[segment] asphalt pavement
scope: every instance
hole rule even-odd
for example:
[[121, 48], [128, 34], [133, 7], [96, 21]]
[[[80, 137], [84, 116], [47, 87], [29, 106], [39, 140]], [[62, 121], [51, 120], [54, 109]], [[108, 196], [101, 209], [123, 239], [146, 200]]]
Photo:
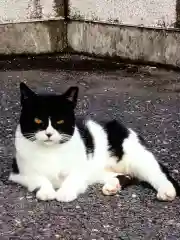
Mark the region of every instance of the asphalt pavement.
[[149, 146], [156, 155], [158, 159], [168, 167], [173, 177], [180, 182], [180, 164], [179, 160], [180, 154], [179, 146], [180, 132], [180, 72], [147, 66], [136, 66], [101, 60], [94, 60], [77, 56], [69, 57], [60, 57], [44, 56], [33, 58], [13, 58], [0, 61], [0, 96], [1, 100], [0, 111], [0, 171], [1, 175], [0, 182], [0, 240], [53, 240], [57, 239], [66, 240], [137, 240], [141, 239], [146, 240], [173, 240], [180, 239], [180, 199], [176, 198], [173, 202], [160, 202], [156, 200], [156, 193], [151, 189], [139, 185], [129, 187], [116, 196], [103, 196], [101, 192], [101, 186], [97, 185], [89, 188], [87, 192], [73, 202], [67, 203], [60, 203], [55, 201], [43, 202], [36, 200], [35, 195], [29, 193], [22, 187], [8, 182], [7, 177], [10, 170], [14, 151], [13, 138], [16, 126], [18, 122], [20, 106], [19, 97], [19, 82], [24, 80], [33, 90], [61, 93], [70, 86], [75, 85], [79, 86], [80, 92], [77, 112], [78, 116], [90, 116], [94, 119], [108, 120], [114, 118], [120, 120], [128, 126], [133, 128], [145, 138]]

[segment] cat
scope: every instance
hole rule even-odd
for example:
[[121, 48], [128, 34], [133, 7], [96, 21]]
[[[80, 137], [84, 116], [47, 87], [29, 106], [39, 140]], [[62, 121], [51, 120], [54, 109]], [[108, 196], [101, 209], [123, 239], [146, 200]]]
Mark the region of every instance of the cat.
[[170, 182], [155, 157], [146, 147], [141, 137], [136, 132], [131, 129], [127, 128], [118, 121], [114, 120], [101, 124], [91, 120], [78, 121], [75, 116], [75, 110], [77, 103], [79, 87], [71, 87], [63, 94], [38, 94], [31, 90], [26, 84], [21, 82], [20, 84], [21, 102], [21, 109], [20, 120], [16, 130], [15, 141], [16, 154], [13, 164], [13, 169], [8, 179], [25, 187], [31, 192], [36, 190], [36, 197], [41, 200], [54, 200], [68, 202], [76, 199], [81, 194], [85, 192], [88, 186], [95, 183], [99, 183], [103, 184], [102, 190], [105, 195], [113, 195], [122, 188], [121, 183], [122, 179], [130, 181], [133, 177], [148, 183], [157, 191], [157, 199], [165, 201], [171, 201], [175, 199], [176, 195], [176, 190], [171, 181]]

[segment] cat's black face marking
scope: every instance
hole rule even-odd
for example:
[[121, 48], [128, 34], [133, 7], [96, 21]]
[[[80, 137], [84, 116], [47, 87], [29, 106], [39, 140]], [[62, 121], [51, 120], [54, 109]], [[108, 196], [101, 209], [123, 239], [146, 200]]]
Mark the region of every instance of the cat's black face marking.
[[52, 127], [59, 133], [70, 137], [74, 134], [75, 121], [74, 108], [76, 107], [78, 92], [78, 87], [73, 87], [69, 88], [64, 94], [60, 95], [50, 95], [46, 94], [42, 95], [35, 93], [31, 90], [23, 83], [20, 84], [21, 98], [21, 107], [22, 105], [20, 120], [20, 125], [22, 134], [27, 138], [32, 141], [36, 140], [35, 135], [37, 132], [44, 131], [48, 128], [49, 124], [49, 119]]

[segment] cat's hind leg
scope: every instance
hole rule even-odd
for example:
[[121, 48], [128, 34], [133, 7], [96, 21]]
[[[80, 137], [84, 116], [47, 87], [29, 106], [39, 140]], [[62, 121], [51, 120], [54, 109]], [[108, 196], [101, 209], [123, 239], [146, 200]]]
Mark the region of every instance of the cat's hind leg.
[[121, 191], [124, 188], [128, 185], [132, 184], [132, 178], [130, 176], [119, 173], [113, 172], [114, 171], [110, 168], [105, 168], [103, 174], [102, 173], [103, 178], [102, 183], [104, 184], [102, 188], [102, 191], [104, 195], [114, 195]]
[[122, 171], [126, 174], [130, 174], [132, 176], [137, 177], [140, 181], [144, 181], [150, 183], [157, 192], [157, 197], [159, 200], [168, 201], [173, 201], [176, 196], [176, 192], [175, 188], [171, 182], [169, 181], [167, 177], [162, 170], [154, 155], [144, 146], [138, 137], [135, 132], [131, 131], [129, 136], [128, 138], [124, 140], [123, 147], [124, 154], [122, 159], [116, 164], [116, 171]]

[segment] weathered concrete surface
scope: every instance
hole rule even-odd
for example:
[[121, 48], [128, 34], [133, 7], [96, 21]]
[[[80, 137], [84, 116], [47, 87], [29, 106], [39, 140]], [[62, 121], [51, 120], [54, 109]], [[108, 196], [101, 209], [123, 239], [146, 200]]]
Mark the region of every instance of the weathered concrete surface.
[[150, 62], [155, 64], [159, 63], [164, 64], [169, 64], [180, 68], [180, 33], [177, 29], [171, 30], [154, 29], [111, 25], [105, 24], [71, 21], [66, 24], [63, 19], [50, 21], [33, 22], [14, 24], [0, 24], [0, 54], [22, 54], [26, 53], [35, 54], [59, 52], [67, 51], [67, 46], [69, 53], [77, 52], [78, 53], [82, 53], [104, 57], [118, 57], [122, 59], [139, 61], [144, 62]]
[[132, 27], [122, 26], [108, 25], [96, 23], [91, 23], [83, 22], [73, 21], [68, 24], [68, 46], [73, 50], [77, 52], [92, 54], [98, 56], [119, 57], [127, 59], [145, 62], [149, 62], [165, 64], [169, 64], [180, 67], [180, 31], [176, 30], [169, 31], [171, 30], [153, 29]]
[[25, 53], [35, 54], [55, 52], [61, 52], [66, 45], [66, 27], [63, 20], [58, 20], [54, 21], [48, 21], [27, 23], [11, 24], [0, 25], [0, 54], [27, 54]]
[[[49, 53], [67, 51], [67, 46], [69, 52], [85, 53], [105, 57], [119, 57], [123, 59], [164, 64], [168, 64], [180, 67], [180, 33], [177, 29], [171, 30], [163, 29], [173, 27], [179, 17], [176, 13], [179, 8], [179, 0], [155, 0], [151, 1], [147, 0], [141, 0], [135, 1], [129, 0], [125, 1], [121, 0], [84, 0], [86, 1], [72, 0], [69, 1], [69, 12], [68, 9], [68, 1], [64, 7], [65, 0], [11, 0], [13, 1], [2, 0], [0, 3], [0, 23], [9, 23], [7, 24], [0, 24], [0, 54], [22, 54], [27, 53], [34, 54]], [[67, 26], [64, 18], [68, 11], [69, 18], [83, 20], [83, 21], [68, 21]], [[149, 27], [162, 27], [161, 30], [137, 27], [138, 25]], [[96, 22], [97, 21], [108, 23], [114, 23], [114, 25], [104, 24]], [[94, 21], [97, 23], [93, 23], [84, 22], [84, 20]], [[135, 25], [131, 27], [125, 25]]]
[[0, 74], [1, 78], [0, 93], [1, 98], [0, 113], [0, 169], [3, 174], [0, 179], [0, 240], [16, 240], [53, 240], [57, 239], [66, 240], [128, 240], [180, 240], [180, 199], [178, 198], [171, 203], [164, 203], [156, 201], [155, 192], [149, 189], [145, 189], [141, 186], [132, 186], [123, 191], [118, 196], [106, 197], [101, 194], [100, 186], [92, 187], [75, 201], [71, 203], [59, 203], [52, 201], [47, 203], [37, 201], [34, 195], [30, 194], [23, 188], [14, 184], [9, 184], [6, 180], [12, 162], [13, 146], [13, 138], [16, 125], [18, 121], [20, 108], [19, 101], [19, 82], [24, 81], [35, 90], [55, 91], [60, 93], [72, 85], [79, 85], [80, 93], [77, 111], [77, 115], [90, 116], [95, 119], [108, 119], [115, 118], [124, 122], [128, 127], [132, 127], [142, 134], [159, 160], [168, 166], [172, 175], [180, 182], [180, 153], [179, 149], [180, 127], [179, 107], [180, 103], [180, 73], [166, 70], [147, 67], [125, 66], [123, 64], [99, 61], [98, 62], [85, 60], [79, 62], [79, 58], [71, 61], [59, 58], [40, 58], [0, 61]]
[[83, 19], [93, 21], [99, 21], [111, 23], [121, 24], [128, 25], [152, 27], [173, 27], [176, 22], [176, 3], [178, 0], [146, 0], [95, 0], [69, 0], [70, 10], [70, 17], [73, 19]]
[[62, 0], [8, 0], [1, 0], [0, 3], [0, 24], [3, 23], [14, 23], [31, 21], [31, 22], [38, 19], [45, 20], [49, 20], [61, 17], [63, 18], [64, 16], [64, 1]]

